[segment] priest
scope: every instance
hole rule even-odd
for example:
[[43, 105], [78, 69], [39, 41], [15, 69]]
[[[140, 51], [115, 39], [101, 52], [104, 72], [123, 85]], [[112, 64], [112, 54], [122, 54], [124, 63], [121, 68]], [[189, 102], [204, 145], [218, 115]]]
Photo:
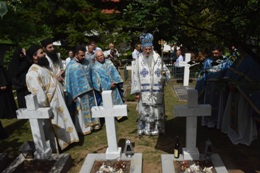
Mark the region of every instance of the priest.
[[45, 121], [45, 125], [51, 124], [50, 128], [45, 129], [45, 136], [47, 133], [52, 134], [52, 130], [53, 131], [57, 139], [59, 146], [61, 150], [65, 149], [68, 145], [74, 142], [78, 142], [79, 140], [77, 132], [73, 123], [70, 115], [64, 100], [62, 88], [54, 73], [49, 70], [49, 62], [46, 58], [43, 49], [37, 45], [32, 45], [27, 52], [28, 56], [32, 57], [33, 64], [28, 71], [26, 75], [26, 82], [28, 89], [32, 94], [37, 96], [39, 107], [51, 107], [52, 109], [53, 116], [50, 121]]
[[141, 36], [141, 43], [143, 52], [140, 55], [135, 61], [132, 61], [132, 77], [131, 94], [135, 94], [135, 96], [138, 101], [138, 135], [157, 135], [165, 133], [165, 121], [164, 98], [164, 86], [170, 78], [170, 72], [164, 63], [161, 57], [153, 49], [153, 34], [148, 33]]

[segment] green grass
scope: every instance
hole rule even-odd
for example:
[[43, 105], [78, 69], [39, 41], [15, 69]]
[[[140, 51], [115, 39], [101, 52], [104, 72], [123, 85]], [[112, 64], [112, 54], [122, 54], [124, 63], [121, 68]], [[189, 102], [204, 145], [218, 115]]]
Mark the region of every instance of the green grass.
[[[185, 102], [179, 102], [173, 90], [172, 86], [175, 82], [171, 81], [169, 83], [165, 88], [165, 108], [167, 117], [166, 126], [166, 134], [162, 136], [137, 136], [137, 119], [136, 104], [130, 104], [127, 106], [128, 110], [128, 119], [124, 121], [120, 122], [116, 122], [117, 131], [119, 143], [119, 146], [124, 147], [124, 141], [127, 139], [134, 143], [134, 148], [135, 152], [139, 152], [143, 153], [143, 159], [147, 161], [145, 162], [159, 164], [160, 162], [160, 155], [164, 153], [172, 153], [176, 135], [183, 136], [185, 135], [185, 126], [183, 126], [184, 120], [182, 119], [175, 119], [178, 121], [173, 121], [174, 117], [173, 112], [173, 106], [178, 104], [182, 104]], [[107, 140], [106, 135], [105, 126], [103, 123], [103, 127], [100, 131], [94, 132], [90, 135], [80, 136], [80, 142], [72, 144], [62, 152], [70, 154], [73, 160], [73, 164], [69, 172], [73, 173], [79, 171], [88, 153], [105, 153], [107, 146]], [[24, 142], [28, 141], [32, 141], [31, 131], [29, 125], [28, 120], [20, 120], [12, 119], [10, 120], [1, 120], [9, 136], [8, 139], [1, 140], [0, 147], [0, 152], [7, 152], [12, 157], [16, 157], [19, 153], [19, 148]], [[184, 142], [183, 139], [181, 139], [181, 142]]]

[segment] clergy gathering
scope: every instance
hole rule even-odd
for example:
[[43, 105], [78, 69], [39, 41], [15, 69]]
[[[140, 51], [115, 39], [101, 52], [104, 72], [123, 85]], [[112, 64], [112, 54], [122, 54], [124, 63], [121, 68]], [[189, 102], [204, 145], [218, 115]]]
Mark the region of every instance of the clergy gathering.
[[[259, 36], [248, 36], [245, 42], [240, 42], [226, 32], [226, 37], [208, 29], [198, 31], [211, 33], [215, 36], [199, 36], [194, 40], [195, 31], [186, 31], [177, 18], [173, 36], [170, 27], [164, 27], [160, 20], [152, 21], [159, 24], [153, 26], [149, 22], [150, 17], [132, 19], [131, 16], [143, 16], [142, 10], [152, 10], [152, 6], [170, 8], [179, 11], [175, 7], [181, 8], [186, 2], [168, 1], [112, 1], [89, 2], [92, 6], [81, 10], [79, 14], [89, 14], [94, 8], [101, 9], [100, 16], [94, 14], [92, 22], [99, 22], [95, 29], [87, 30], [77, 37], [76, 30], [82, 28], [79, 15], [74, 27], [67, 23], [67, 31], [76, 34], [65, 37], [65, 32], [55, 33], [41, 26], [43, 31], [51, 34], [33, 38], [33, 33], [25, 39], [27, 44], [15, 44], [7, 36], [0, 39], [0, 172], [27, 173], [73, 172], [88, 173], [250, 173], [260, 172], [259, 162], [260, 158], [259, 141], [260, 117], [260, 60], [258, 56]], [[0, 14], [3, 21], [17, 7], [26, 2], [20, 1], [6, 3], [0, 0]], [[113, 16], [128, 15], [129, 23], [117, 28], [105, 22], [106, 16]], [[255, 10], [251, 0], [246, 7]], [[130, 26], [132, 21], [137, 20], [140, 25]], [[76, 9], [71, 14], [77, 15], [76, 6], [68, 5]], [[208, 14], [207, 10], [202, 12], [205, 19]], [[52, 8], [59, 8], [54, 1]], [[102, 33], [109, 36], [102, 40]], [[106, 25], [105, 30], [99, 29], [102, 25]], [[189, 30], [196, 29], [195, 23]], [[127, 25], [127, 33], [122, 27]], [[236, 35], [246, 36], [236, 31]], [[61, 6], [68, 1], [61, 1]], [[60, 11], [60, 18], [65, 12]], [[76, 38], [84, 38], [78, 42]], [[135, 7], [138, 12], [134, 15]]]

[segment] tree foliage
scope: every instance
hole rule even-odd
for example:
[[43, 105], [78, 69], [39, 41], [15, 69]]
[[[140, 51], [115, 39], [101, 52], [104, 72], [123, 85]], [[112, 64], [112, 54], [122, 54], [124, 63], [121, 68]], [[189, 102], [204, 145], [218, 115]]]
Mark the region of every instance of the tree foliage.
[[105, 48], [109, 42], [122, 43], [134, 43], [139, 41], [139, 36], [144, 32], [150, 32], [154, 34], [155, 40], [163, 39], [169, 42], [177, 41], [190, 48], [195, 47], [206, 48], [218, 43], [226, 46], [235, 45], [240, 46], [248, 53], [259, 59], [258, 55], [260, 52], [259, 47], [260, 27], [259, 0], [245, 0], [241, 1], [233, 0], [224, 0], [222, 1], [214, 0], [123, 0], [112, 7], [121, 12], [107, 15], [100, 12], [101, 10], [111, 6], [110, 1], [94, 0], [59, 0], [55, 1], [47, 0], [7, 0], [8, 11], [0, 20], [1, 24], [0, 31], [2, 39], [7, 39], [19, 45], [26, 46], [47, 37], [52, 37], [57, 40], [61, 40], [67, 47], [72, 47], [78, 44], [83, 44], [87, 43], [91, 40], [95, 40], [100, 46]]

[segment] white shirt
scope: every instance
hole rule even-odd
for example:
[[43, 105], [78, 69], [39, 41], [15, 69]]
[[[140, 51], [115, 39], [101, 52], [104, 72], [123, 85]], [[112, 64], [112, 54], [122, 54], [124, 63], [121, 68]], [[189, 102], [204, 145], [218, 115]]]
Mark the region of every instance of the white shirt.
[[182, 55], [180, 55], [176, 60], [175, 66], [179, 66], [179, 62], [184, 61], [184, 59]]
[[[106, 59], [109, 54], [110, 54], [111, 50], [112, 49], [108, 49], [110, 50], [104, 51], [104, 55]], [[116, 51], [116, 56], [119, 57], [119, 53], [118, 53], [117, 49], [115, 49]]]
[[65, 68], [66, 68], [68, 64], [71, 60], [71, 58], [69, 56], [67, 59], [66, 57], [65, 64]]

